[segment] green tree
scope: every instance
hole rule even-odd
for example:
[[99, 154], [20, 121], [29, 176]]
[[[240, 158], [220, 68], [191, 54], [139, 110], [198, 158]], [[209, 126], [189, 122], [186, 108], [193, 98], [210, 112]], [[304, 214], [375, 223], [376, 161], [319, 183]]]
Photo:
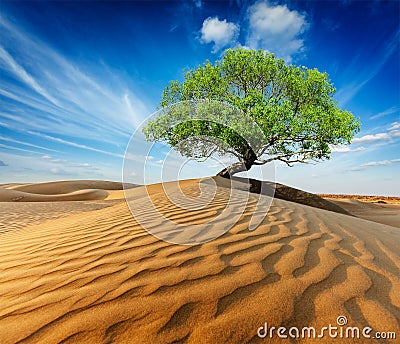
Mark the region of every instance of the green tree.
[[[330, 81], [326, 72], [322, 73], [315, 69], [309, 69], [303, 66], [286, 65], [283, 59], [278, 59], [272, 54], [261, 50], [229, 49], [223, 54], [222, 59], [212, 64], [208, 61], [194, 69], [185, 72], [183, 82], [173, 81], [164, 89], [160, 105], [161, 111], [159, 115], [148, 123], [143, 130], [148, 141], [164, 141], [185, 156], [205, 159], [214, 153], [235, 155], [239, 161], [217, 174], [228, 178], [235, 173], [249, 169], [254, 165], [259, 165], [278, 160], [290, 166], [294, 163], [330, 159], [331, 145], [349, 144], [354, 136], [359, 131], [360, 123], [350, 112], [339, 108], [334, 96], [336, 90]], [[235, 128], [217, 120], [218, 112], [234, 111], [241, 111], [243, 118], [250, 118], [262, 132], [262, 139], [256, 130], [250, 130], [251, 124], [248, 120], [237, 123]], [[212, 101], [196, 108], [198, 115], [195, 119], [189, 119], [195, 103], [186, 101], [194, 101], [203, 99]], [[224, 109], [216, 104], [229, 104]], [[249, 137], [258, 138], [249, 143]], [[178, 125], [172, 125], [178, 120]], [[214, 117], [209, 115], [214, 112]]]

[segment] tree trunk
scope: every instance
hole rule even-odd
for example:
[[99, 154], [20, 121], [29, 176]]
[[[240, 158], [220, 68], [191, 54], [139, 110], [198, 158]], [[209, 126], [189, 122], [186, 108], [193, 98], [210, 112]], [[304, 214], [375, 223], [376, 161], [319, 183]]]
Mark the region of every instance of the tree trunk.
[[229, 179], [235, 174], [241, 172], [247, 171], [252, 167], [253, 163], [254, 162], [247, 162], [245, 163], [239, 162], [232, 164], [221, 171], [216, 175], [221, 177]]

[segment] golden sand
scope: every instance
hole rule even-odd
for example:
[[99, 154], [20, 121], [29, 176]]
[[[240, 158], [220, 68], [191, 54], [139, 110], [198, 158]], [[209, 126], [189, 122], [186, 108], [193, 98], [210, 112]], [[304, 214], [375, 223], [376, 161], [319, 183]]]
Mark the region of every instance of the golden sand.
[[[176, 245], [161, 241], [147, 233], [133, 218], [119, 191], [106, 191], [111, 200], [89, 202], [111, 202], [109, 206], [72, 213], [69, 202], [57, 202], [58, 214], [51, 218], [43, 211], [30, 226], [26, 218], [35, 215], [27, 209], [37, 203], [25, 203], [27, 208], [12, 220], [15, 224], [21, 221], [22, 225], [0, 235], [0, 343], [259, 343], [290, 343], [289, 339], [260, 339], [256, 330], [266, 322], [271, 326], [313, 326], [317, 328], [335, 324], [339, 315], [347, 316], [348, 326], [370, 326], [376, 331], [395, 331], [400, 338], [400, 232], [399, 228], [275, 198], [265, 218], [257, 230], [249, 231], [247, 227], [254, 210], [254, 195], [250, 195], [244, 212], [233, 228], [217, 239], [200, 245]], [[219, 186], [212, 202], [196, 216], [187, 218], [187, 211], [166, 202], [160, 185], [153, 185], [148, 190], [173, 218], [195, 224], [206, 223], [228, 202], [226, 188]], [[360, 339], [300, 339], [295, 343], [363, 343]], [[196, 193], [199, 181], [193, 180], [180, 185], [185, 195]], [[146, 194], [145, 186], [134, 189], [138, 202]], [[27, 193], [33, 190], [9, 189], [4, 190]], [[6, 203], [18, 209], [23, 203]], [[370, 338], [367, 343], [381, 343]]]

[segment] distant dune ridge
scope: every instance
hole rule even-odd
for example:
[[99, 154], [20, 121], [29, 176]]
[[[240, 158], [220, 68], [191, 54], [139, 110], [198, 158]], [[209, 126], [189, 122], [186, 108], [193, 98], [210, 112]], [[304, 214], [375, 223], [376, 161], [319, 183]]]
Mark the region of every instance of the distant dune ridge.
[[[27, 184], [15, 184], [0, 186], [0, 202], [45, 202], [68, 201], [101, 200], [107, 199], [110, 193], [106, 191], [115, 190], [122, 190], [123, 186], [121, 182], [99, 181], [86, 181], [79, 180], [75, 181], [67, 181]], [[135, 187], [136, 185], [131, 184], [124, 187]]]
[[[175, 245], [157, 239], [142, 228], [131, 215], [120, 189], [115, 184], [107, 184], [105, 190], [94, 184], [63, 184], [57, 186], [61, 193], [53, 192], [54, 184], [6, 185], [1, 188], [3, 200], [19, 197], [53, 197], [89, 194], [88, 189], [107, 192], [106, 197], [91, 201], [49, 203], [58, 209], [50, 218], [43, 207], [32, 226], [23, 217], [35, 216], [28, 207], [40, 207], [42, 203], [3, 202], [8, 212], [21, 206], [27, 207], [13, 222], [22, 221], [22, 225], [0, 234], [0, 343], [288, 343], [288, 339], [257, 337], [257, 329], [267, 321], [270, 327], [314, 326], [318, 331], [324, 326], [337, 326], [336, 320], [339, 315], [347, 316], [348, 326], [370, 327], [377, 331], [395, 331], [398, 339], [385, 341], [396, 344], [400, 335], [400, 233], [399, 222], [390, 226], [347, 215], [351, 211], [344, 202], [332, 205], [336, 212], [319, 208], [331, 205], [310, 194], [283, 186], [277, 186], [277, 193], [291, 201], [275, 198], [264, 220], [254, 231], [247, 230], [258, 194], [245, 192], [254, 186], [235, 184], [246, 198], [235, 197], [235, 203], [245, 202], [245, 210], [235, 225], [219, 238], [200, 245]], [[217, 215], [228, 201], [229, 190], [225, 180], [214, 178], [215, 184], [197, 180], [184, 181], [179, 185], [184, 195], [195, 198], [201, 188], [214, 188], [215, 198], [195, 215], [169, 202], [160, 184], [129, 190], [139, 203], [148, 192], [165, 214], [178, 223], [203, 224]], [[295, 343], [385, 343], [375, 339], [332, 339], [326, 336], [322, 339], [296, 339]], [[148, 224], [159, 227], [161, 219], [149, 218]], [[72, 204], [82, 204], [80, 213]], [[224, 226], [229, 218], [214, 225]]]
[[120, 182], [105, 181], [97, 180], [77, 180], [75, 181], [62, 181], [42, 183], [24, 184], [9, 186], [8, 189], [10, 189], [29, 193], [40, 194], [52, 195], [59, 194], [65, 194], [82, 190], [89, 189], [116, 190], [120, 190], [123, 188], [123, 184]]

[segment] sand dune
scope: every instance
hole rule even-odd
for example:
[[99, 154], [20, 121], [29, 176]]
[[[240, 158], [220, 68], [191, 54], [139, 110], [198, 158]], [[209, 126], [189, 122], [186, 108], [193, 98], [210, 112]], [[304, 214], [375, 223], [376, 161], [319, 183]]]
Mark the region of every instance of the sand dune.
[[365, 202], [351, 199], [347, 199], [335, 200], [331, 199], [330, 201], [338, 205], [342, 208], [346, 209], [348, 212], [357, 217], [400, 228], [400, 203], [388, 204], [377, 202], [372, 203], [370, 202]]
[[62, 194], [66, 194], [87, 189], [114, 190], [122, 190], [123, 186], [121, 182], [117, 182], [96, 180], [73, 180], [69, 181], [62, 181], [41, 183], [25, 184], [21, 184], [13, 185], [6, 187], [9, 189], [36, 194], [53, 195]]
[[68, 193], [64, 194], [38, 194], [19, 191], [11, 189], [0, 188], [0, 202], [47, 202], [70, 201], [95, 200], [102, 200], [109, 196], [108, 191], [96, 189], [81, 190]]
[[[249, 232], [248, 227], [258, 195], [236, 192], [231, 208], [232, 214], [240, 203], [245, 202], [245, 210], [235, 225], [220, 238], [200, 245], [175, 245], [159, 240], [145, 231], [132, 217], [126, 204], [121, 202], [109, 207], [56, 219], [0, 234], [0, 343], [7, 343], [226, 343], [291, 342], [275, 337], [271, 340], [257, 337], [257, 329], [266, 322], [271, 326], [313, 326], [318, 329], [329, 324], [335, 326], [338, 315], [347, 316], [349, 326], [370, 326], [376, 331], [395, 331], [400, 337], [400, 256], [400, 232], [398, 228], [275, 198], [267, 216], [256, 230]], [[208, 220], [216, 217], [228, 200], [230, 191], [221, 185], [215, 190], [212, 185], [194, 180], [181, 183], [182, 192], [195, 199], [200, 191], [216, 195], [206, 207], [194, 214], [169, 202], [159, 185], [151, 185], [148, 189], [158, 208], [177, 222], [206, 226]], [[361, 339], [297, 339], [295, 343], [362, 343]], [[146, 194], [144, 186], [130, 190], [129, 194], [140, 202]], [[213, 225], [223, 227], [230, 218], [225, 218]], [[156, 219], [148, 218], [150, 225], [159, 226]], [[370, 338], [367, 343], [383, 343]], [[9, 203], [16, 207], [21, 204]]]
[[[119, 182], [101, 181], [86, 181], [74, 180], [72, 181], [64, 181], [43, 183], [25, 184], [5, 184], [0, 187], [0, 202], [48, 202], [71, 201], [104, 200], [105, 199], [123, 199], [123, 184]], [[130, 184], [124, 188], [131, 188], [136, 187], [136, 185]]]

